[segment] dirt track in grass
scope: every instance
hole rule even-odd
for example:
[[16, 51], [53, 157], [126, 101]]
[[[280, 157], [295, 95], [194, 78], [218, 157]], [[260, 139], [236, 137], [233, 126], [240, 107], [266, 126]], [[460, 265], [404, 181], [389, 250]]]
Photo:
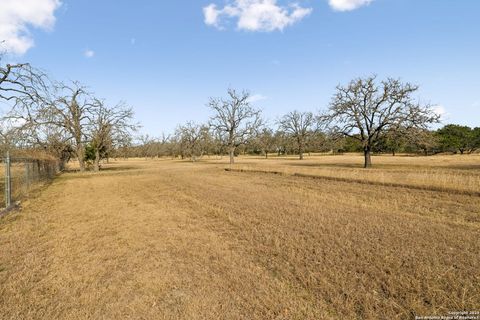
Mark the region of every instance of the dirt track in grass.
[[409, 189], [295, 177], [224, 171], [221, 164], [139, 160], [114, 163], [100, 174], [63, 174], [34, 198], [23, 203], [23, 210], [0, 219], [0, 319], [343, 319], [347, 318], [404, 319], [417, 315], [444, 315], [453, 310], [472, 310], [480, 308], [480, 201], [478, 197]]

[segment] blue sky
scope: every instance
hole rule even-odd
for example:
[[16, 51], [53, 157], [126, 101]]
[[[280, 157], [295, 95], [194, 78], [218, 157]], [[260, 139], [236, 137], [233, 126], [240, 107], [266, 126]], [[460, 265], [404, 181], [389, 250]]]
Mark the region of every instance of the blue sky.
[[[155, 136], [172, 131], [177, 124], [191, 120], [206, 121], [211, 113], [206, 106], [210, 96], [224, 96], [228, 87], [246, 89], [255, 96], [254, 103], [271, 120], [293, 109], [316, 111], [327, 107], [337, 84], [343, 84], [356, 77], [377, 74], [381, 77], [397, 77], [420, 85], [419, 97], [422, 101], [442, 106], [446, 122], [480, 127], [480, 1], [472, 0], [284, 0], [201, 0], [191, 1], [61, 0], [0, 0], [0, 35], [12, 41], [23, 35], [25, 41], [9, 46], [9, 59], [28, 62], [47, 71], [54, 78], [60, 80], [78, 80], [87, 85], [100, 97], [104, 97], [112, 104], [124, 99], [135, 108], [137, 120], [143, 124], [142, 131]], [[17, 21], [6, 21], [5, 14], [9, 9], [18, 13]], [[23, 25], [23, 30], [5, 32], [5, 25]]]

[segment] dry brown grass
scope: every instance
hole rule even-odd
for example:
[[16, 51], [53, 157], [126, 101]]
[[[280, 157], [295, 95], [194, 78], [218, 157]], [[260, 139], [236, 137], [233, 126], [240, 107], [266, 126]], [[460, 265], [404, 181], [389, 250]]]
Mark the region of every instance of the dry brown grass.
[[299, 173], [324, 177], [335, 177], [345, 179], [360, 180], [386, 184], [409, 185], [418, 187], [470, 192], [480, 192], [480, 154], [474, 155], [447, 155], [424, 157], [399, 155], [394, 157], [386, 155], [373, 157], [374, 167], [368, 170], [362, 169], [363, 157], [358, 155], [333, 156], [329, 155], [308, 157], [303, 161], [298, 161], [296, 157], [272, 157], [268, 160], [252, 157], [245, 157], [234, 167], [242, 169], [257, 169], [283, 172], [288, 174]]
[[[197, 163], [163, 160], [152, 161], [132, 160], [110, 164], [101, 174], [64, 174], [35, 198], [24, 203], [22, 211], [8, 215], [0, 220], [0, 314], [2, 319], [352, 319], [407, 319], [415, 315], [445, 314], [449, 311], [478, 309], [480, 305], [480, 197], [404, 188], [322, 180], [279, 175], [225, 172], [223, 162], [214, 160]], [[242, 159], [238, 167], [281, 168], [284, 161], [314, 173], [322, 167], [308, 167], [309, 163], [327, 161], [319, 158], [302, 162], [290, 160], [261, 161]], [[474, 159], [467, 169], [461, 159], [445, 169], [442, 161], [431, 169], [479, 174]], [[387, 161], [399, 161], [402, 170], [415, 172], [401, 157]], [[389, 172], [388, 162], [374, 172]]]

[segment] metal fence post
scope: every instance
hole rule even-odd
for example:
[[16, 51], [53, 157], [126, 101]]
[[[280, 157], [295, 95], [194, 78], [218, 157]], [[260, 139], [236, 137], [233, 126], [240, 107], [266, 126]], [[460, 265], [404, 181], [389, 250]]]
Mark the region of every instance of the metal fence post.
[[26, 192], [27, 194], [30, 188], [30, 164], [27, 160], [27, 162], [25, 162], [25, 182]]
[[5, 161], [5, 205], [7, 209], [10, 208], [11, 204], [11, 179], [10, 160], [10, 156], [9, 151], [7, 151]]

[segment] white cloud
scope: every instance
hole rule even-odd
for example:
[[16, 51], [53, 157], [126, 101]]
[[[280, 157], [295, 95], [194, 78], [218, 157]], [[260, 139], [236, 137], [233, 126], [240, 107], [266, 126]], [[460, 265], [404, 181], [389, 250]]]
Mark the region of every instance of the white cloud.
[[329, 5], [336, 11], [349, 11], [354, 10], [362, 6], [364, 6], [369, 4], [374, 0], [329, 0]]
[[30, 32], [30, 28], [36, 28], [51, 31], [55, 23], [55, 18], [54, 14], [56, 9], [61, 5], [60, 0], [0, 0], [0, 41], [4, 42], [0, 44], [1, 50], [11, 53], [21, 55], [25, 53], [34, 46], [34, 41]]
[[94, 57], [95, 53], [93, 50], [88, 49], [84, 51], [84, 55], [86, 58], [90, 58]]
[[240, 30], [269, 32], [277, 30], [281, 31], [286, 27], [290, 26], [306, 17], [312, 12], [312, 8], [305, 8], [300, 6], [296, 3], [291, 3], [287, 6], [282, 6], [277, 4], [277, 0], [234, 0], [221, 9], [213, 3], [203, 8], [204, 18], [205, 24], [215, 27], [219, 29], [223, 29], [223, 24], [235, 18], [237, 27]]
[[136, 38], [131, 38], [130, 41], [131, 45], [135, 45], [136, 43]]
[[219, 24], [218, 17], [220, 12], [217, 8], [215, 4], [211, 4], [203, 8], [204, 18], [204, 20], [205, 24], [214, 26], [218, 27], [218, 22]]
[[261, 94], [253, 94], [255, 95], [251, 95], [248, 99], [249, 104], [250, 103], [254, 103], [259, 101], [266, 100], [267, 98], [267, 97]]
[[444, 118], [449, 116], [449, 114], [445, 108], [445, 107], [441, 105], [437, 105], [432, 107], [433, 112], [439, 116], [440, 116], [441, 119], [445, 119]]

